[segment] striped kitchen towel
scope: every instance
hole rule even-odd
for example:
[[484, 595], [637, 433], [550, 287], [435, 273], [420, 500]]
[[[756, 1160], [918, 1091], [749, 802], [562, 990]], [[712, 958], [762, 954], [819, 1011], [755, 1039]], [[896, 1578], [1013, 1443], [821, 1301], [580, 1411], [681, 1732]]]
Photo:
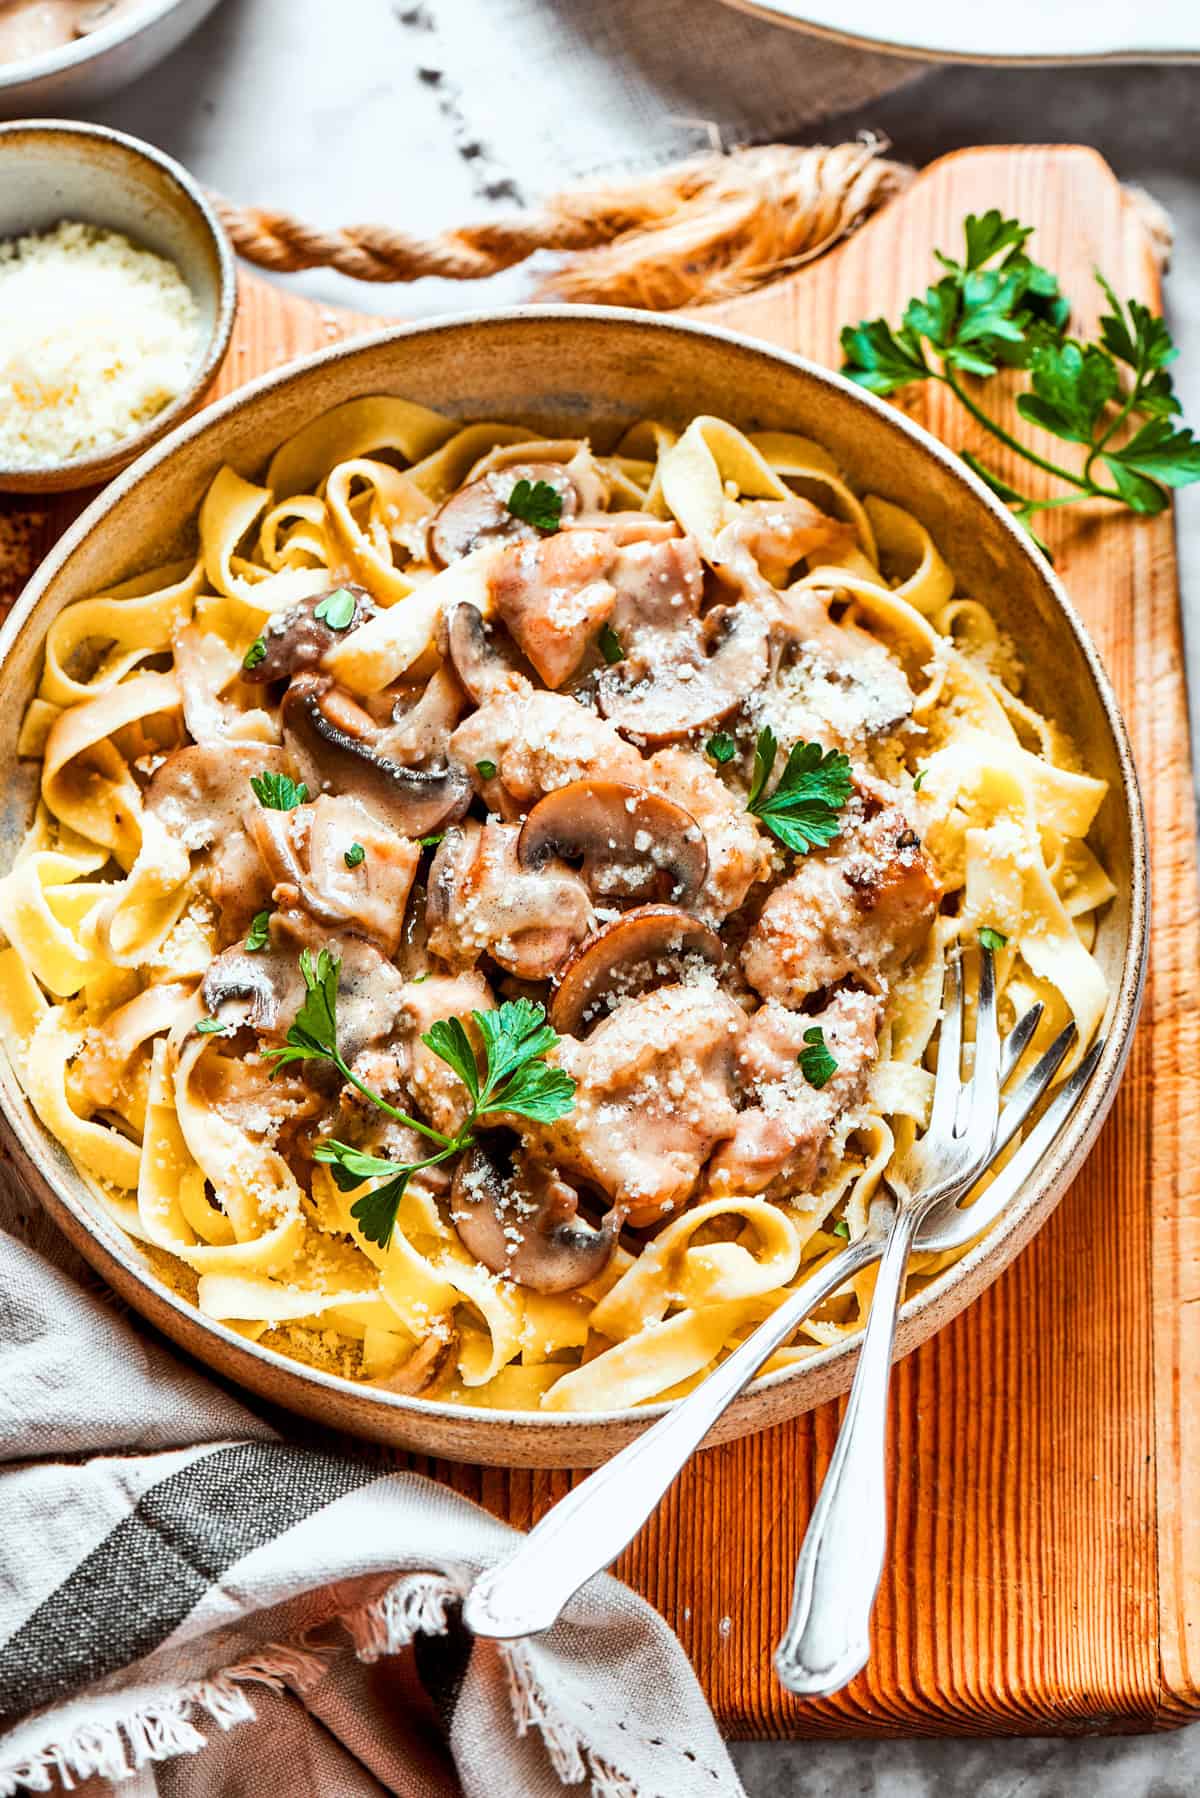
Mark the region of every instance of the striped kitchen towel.
[[32, 1205], [0, 1183], [0, 1793], [119, 1790], [127, 1798], [369, 1798], [393, 1792], [407, 1798], [551, 1798], [567, 1784], [602, 1798], [734, 1798], [743, 1791], [680, 1644], [649, 1606], [611, 1577], [594, 1581], [547, 1636], [512, 1645], [472, 1641], [456, 1623], [456, 1605], [474, 1574], [511, 1546], [513, 1531], [451, 1491], [415, 1474], [389, 1471], [369, 1449], [354, 1458], [295, 1445], [239, 1401], [177, 1359], [121, 1311]]

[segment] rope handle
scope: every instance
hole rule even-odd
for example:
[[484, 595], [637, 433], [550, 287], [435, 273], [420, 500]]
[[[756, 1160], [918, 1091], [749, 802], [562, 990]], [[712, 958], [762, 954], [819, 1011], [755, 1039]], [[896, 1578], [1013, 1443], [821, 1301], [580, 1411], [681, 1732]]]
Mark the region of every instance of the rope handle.
[[219, 195], [212, 199], [235, 248], [250, 262], [280, 273], [326, 267], [370, 282], [410, 282], [429, 276], [462, 281], [485, 279], [546, 250], [563, 259], [537, 286], [534, 297], [672, 310], [732, 298], [816, 258], [908, 185], [914, 171], [884, 158], [888, 144], [874, 136], [832, 147], [771, 145], [697, 157], [623, 184], [599, 184], [552, 196], [538, 209], [422, 238], [378, 224], [322, 230], [281, 211], [237, 205]]

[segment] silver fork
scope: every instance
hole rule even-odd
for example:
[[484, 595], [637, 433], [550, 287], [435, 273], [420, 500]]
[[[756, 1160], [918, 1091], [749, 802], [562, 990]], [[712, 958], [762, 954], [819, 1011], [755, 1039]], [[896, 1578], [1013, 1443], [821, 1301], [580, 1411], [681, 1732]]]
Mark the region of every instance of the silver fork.
[[[464, 1622], [479, 1636], [510, 1638], [548, 1630], [580, 1586], [612, 1563], [646, 1521], [697, 1447], [762, 1365], [818, 1305], [883, 1254], [891, 1219], [886, 1203], [874, 1205], [868, 1233], [828, 1259], [691, 1392], [557, 1504], [524, 1539], [512, 1555], [477, 1579], [464, 1605]], [[961, 1247], [990, 1228], [1016, 1194], [1069, 1115], [1099, 1056], [1098, 1043], [1061, 1089], [1001, 1173], [971, 1205], [959, 1206], [960, 1191], [948, 1192], [918, 1226], [915, 1247], [934, 1254]], [[1003, 1107], [996, 1139], [996, 1152], [1010, 1140], [1037, 1104], [1069, 1048], [1075, 1032], [1071, 1026], [1047, 1050]], [[1037, 1004], [1018, 1021], [1003, 1045], [998, 1084], [1007, 1082], [1027, 1048], [1042, 1014]]]

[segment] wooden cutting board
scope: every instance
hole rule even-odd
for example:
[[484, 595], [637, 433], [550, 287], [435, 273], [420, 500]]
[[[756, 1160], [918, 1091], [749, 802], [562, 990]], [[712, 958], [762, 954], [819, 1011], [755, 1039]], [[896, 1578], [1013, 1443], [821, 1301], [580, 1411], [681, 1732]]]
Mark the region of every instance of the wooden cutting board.
[[[780, 1690], [769, 1666], [789, 1600], [794, 1559], [840, 1421], [837, 1405], [698, 1458], [617, 1569], [670, 1619], [691, 1654], [723, 1728], [732, 1736], [1147, 1730], [1200, 1716], [1200, 1310], [1200, 1147], [1197, 886], [1182, 647], [1171, 519], [1138, 521], [1086, 506], [1047, 516], [1058, 567], [1096, 639], [1126, 712], [1143, 781], [1155, 863], [1154, 946], [1141, 1027], [1121, 1093], [1087, 1168], [1039, 1238], [981, 1300], [896, 1370], [890, 1447], [893, 1549], [877, 1607], [871, 1668], [837, 1699], [804, 1705]], [[938, 163], [840, 250], [771, 288], [713, 310], [719, 321], [836, 366], [841, 324], [897, 310], [933, 277], [932, 248], [956, 249], [965, 213], [997, 206], [1038, 228], [1034, 248], [1094, 323], [1093, 265], [1102, 267], [1119, 292], [1159, 304], [1157, 266], [1141, 215], [1103, 162], [1088, 149], [965, 150]], [[220, 393], [289, 358], [380, 324], [380, 319], [320, 308], [247, 275]], [[431, 1464], [411, 1461], [525, 1528], [581, 1475]], [[9, 599], [82, 502], [0, 500], [0, 600]], [[955, 447], [985, 447], [953, 401], [931, 393], [911, 409]]]

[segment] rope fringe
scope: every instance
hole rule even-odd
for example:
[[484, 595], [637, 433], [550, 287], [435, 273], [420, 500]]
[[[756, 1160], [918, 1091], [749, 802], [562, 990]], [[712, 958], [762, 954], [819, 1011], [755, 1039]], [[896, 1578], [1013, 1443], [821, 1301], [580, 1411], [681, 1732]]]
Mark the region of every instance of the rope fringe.
[[886, 140], [871, 135], [834, 147], [770, 145], [702, 156], [623, 184], [600, 184], [553, 196], [540, 209], [423, 238], [374, 223], [324, 231], [281, 211], [238, 205], [216, 194], [212, 201], [241, 256], [278, 273], [328, 266], [364, 282], [410, 282], [429, 276], [461, 281], [485, 279], [547, 250], [565, 261], [536, 288], [537, 297], [637, 306], [653, 310], [679, 309], [725, 299], [770, 281], [818, 256], [908, 185], [914, 171], [885, 159]]

